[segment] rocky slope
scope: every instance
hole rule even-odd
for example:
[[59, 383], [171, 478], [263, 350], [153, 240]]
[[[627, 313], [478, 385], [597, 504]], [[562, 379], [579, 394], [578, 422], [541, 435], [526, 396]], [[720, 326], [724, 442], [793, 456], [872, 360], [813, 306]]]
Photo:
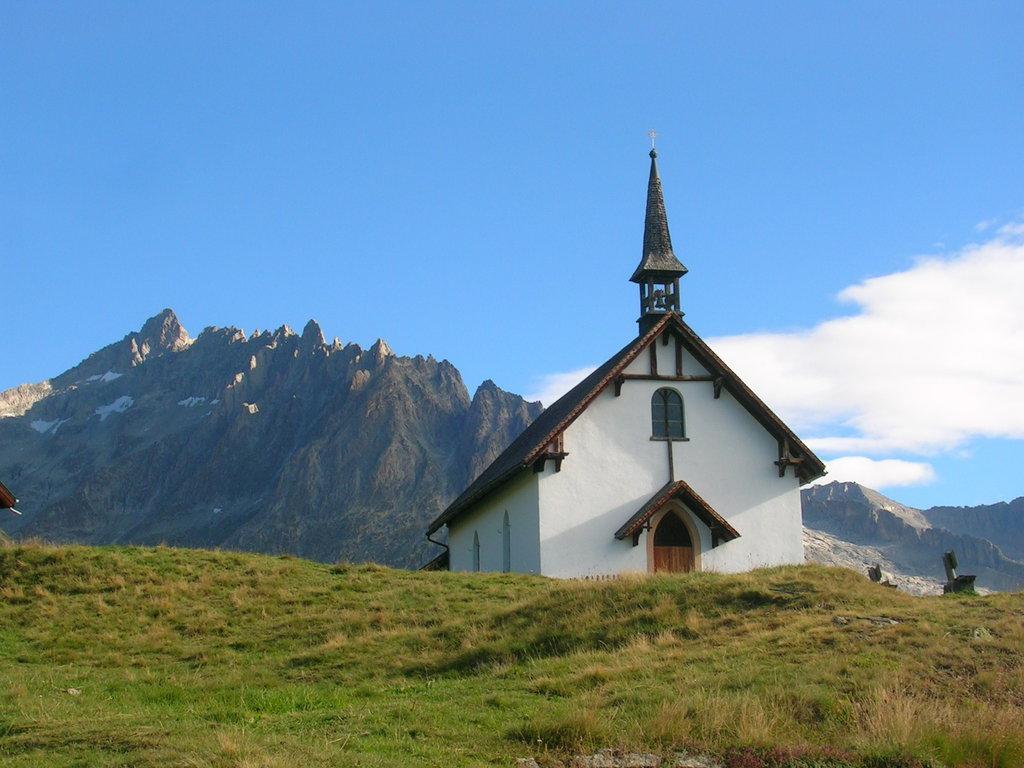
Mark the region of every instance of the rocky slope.
[[[1024, 563], [1007, 555], [1001, 548], [1004, 537], [998, 536], [990, 540], [966, 523], [957, 530], [951, 530], [933, 523], [933, 510], [923, 512], [898, 503], [877, 492], [854, 483], [846, 482], [815, 486], [802, 491], [806, 558], [811, 561], [852, 567], [862, 573], [867, 566], [879, 562], [883, 569], [898, 574], [897, 582], [914, 592], [928, 592], [946, 580], [941, 558], [943, 552], [952, 549], [956, 551], [963, 573], [977, 574], [979, 587], [997, 590], [1024, 589]], [[969, 513], [962, 519], [971, 520]]]
[[981, 537], [997, 543], [1001, 550], [1010, 557], [1019, 560], [1024, 560], [1024, 497], [1018, 497], [1012, 501], [972, 507], [932, 507], [922, 513], [932, 525], [954, 532]]
[[458, 371], [448, 361], [395, 355], [381, 339], [367, 350], [355, 344], [327, 343], [313, 320], [298, 335], [286, 327], [247, 335], [238, 328], [207, 328], [193, 341], [171, 310], [165, 310], [132, 333], [51, 380], [0, 392], [0, 475], [17, 491], [24, 516], [0, 522], [13, 535], [90, 543], [130, 542], [247, 549], [272, 553], [292, 553], [320, 560], [372, 560], [398, 566], [414, 566], [436, 550], [422, 538], [427, 524], [462, 487], [540, 412], [540, 407], [485, 381], [471, 399]]
[[803, 535], [805, 560], [810, 563], [847, 568], [865, 576], [868, 567], [876, 564], [880, 565], [887, 578], [897, 585], [900, 590], [917, 595], [933, 595], [942, 593], [942, 580], [900, 572], [900, 567], [892, 562], [883, 548], [861, 544], [854, 544], [821, 531], [804, 526]]

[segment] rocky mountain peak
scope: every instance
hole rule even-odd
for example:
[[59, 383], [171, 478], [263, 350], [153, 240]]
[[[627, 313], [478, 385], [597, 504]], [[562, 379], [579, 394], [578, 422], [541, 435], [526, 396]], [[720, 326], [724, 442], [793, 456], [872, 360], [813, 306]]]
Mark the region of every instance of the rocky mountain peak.
[[510, 407], [525, 407], [524, 412], [528, 414], [530, 419], [535, 418], [543, 409], [539, 402], [531, 402], [525, 401], [519, 396], [502, 389], [492, 379], [486, 379], [478, 386], [472, 398], [472, 407], [477, 410]]
[[120, 376], [152, 357], [178, 353], [192, 347], [193, 341], [172, 310], [168, 308], [145, 321], [140, 330], [128, 333], [120, 340], [107, 345], [89, 356], [80, 363], [51, 380], [54, 391], [59, 392], [69, 385], [84, 381], [90, 382], [102, 379], [109, 382], [110, 377]]
[[391, 357], [395, 354], [388, 344], [383, 339], [378, 338], [368, 350], [370, 357], [379, 364], [383, 362], [386, 358]]
[[301, 336], [301, 341], [303, 346], [323, 345], [326, 341], [321, 328], [315, 319], [310, 319], [304, 327]]
[[192, 340], [172, 309], [166, 308], [146, 321], [137, 335], [137, 344], [148, 343], [150, 350], [179, 351], [190, 345]]
[[492, 379], [485, 379], [478, 387], [474, 396], [475, 397], [484, 393], [496, 393], [501, 391], [500, 389]]
[[880, 511], [887, 513], [916, 529], [922, 530], [932, 527], [921, 511], [899, 503], [875, 490], [866, 487], [854, 482], [832, 482], [808, 488], [804, 492], [804, 498], [818, 503], [851, 504], [863, 506], [876, 514]]
[[129, 356], [128, 365], [133, 366], [138, 365], [150, 357], [170, 352], [178, 352], [191, 346], [192, 340], [172, 309], [166, 308], [145, 322], [139, 332], [129, 334], [124, 341]]
[[498, 387], [492, 380], [488, 379], [479, 385], [472, 399], [463, 429], [464, 449], [467, 454], [477, 457], [472, 465], [470, 479], [485, 468], [506, 446], [508, 442], [494, 441], [493, 433], [496, 424], [502, 425], [532, 422], [543, 409], [540, 403], [531, 403]]
[[834, 481], [812, 486], [804, 490], [806, 494], [816, 499], [826, 500], [850, 500], [867, 501], [863, 492], [867, 489], [855, 482], [844, 482]]

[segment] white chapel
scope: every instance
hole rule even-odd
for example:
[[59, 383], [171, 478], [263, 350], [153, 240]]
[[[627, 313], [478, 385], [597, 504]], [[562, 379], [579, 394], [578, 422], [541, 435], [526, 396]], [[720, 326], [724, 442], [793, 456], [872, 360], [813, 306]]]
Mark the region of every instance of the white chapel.
[[543, 412], [429, 525], [428, 539], [447, 527], [447, 549], [432, 565], [456, 571], [513, 571], [559, 577], [593, 577], [634, 572], [743, 571], [759, 567], [803, 562], [800, 486], [825, 474], [824, 464], [683, 320], [678, 282], [688, 271], [673, 252], [656, 158], [652, 149], [642, 257], [630, 280], [640, 287], [639, 335]]

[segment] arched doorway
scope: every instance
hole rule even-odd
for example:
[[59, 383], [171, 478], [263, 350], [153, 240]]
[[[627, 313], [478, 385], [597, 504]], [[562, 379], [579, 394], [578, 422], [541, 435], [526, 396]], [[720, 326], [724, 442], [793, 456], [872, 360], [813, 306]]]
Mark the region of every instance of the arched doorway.
[[689, 530], [679, 516], [671, 509], [661, 519], [654, 530], [653, 545], [653, 571], [658, 572], [691, 572], [694, 568], [694, 547]]

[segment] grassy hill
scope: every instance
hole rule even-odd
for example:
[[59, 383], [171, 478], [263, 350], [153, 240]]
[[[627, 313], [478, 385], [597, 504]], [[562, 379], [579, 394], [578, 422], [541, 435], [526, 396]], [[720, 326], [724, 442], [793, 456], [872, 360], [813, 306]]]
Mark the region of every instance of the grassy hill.
[[365, 566], [326, 566], [291, 558], [169, 549], [0, 546], [0, 761], [5, 766], [98, 765], [139, 766], [511, 766], [516, 756], [535, 755], [542, 761], [610, 745], [670, 752], [678, 747], [714, 752], [735, 766], [907, 766], [934, 759], [949, 765], [1011, 766], [1024, 764], [1024, 594], [958, 598], [912, 598], [872, 584], [853, 573], [816, 567], [789, 567], [736, 576], [705, 574], [595, 582], [556, 582], [537, 577], [404, 572]]

